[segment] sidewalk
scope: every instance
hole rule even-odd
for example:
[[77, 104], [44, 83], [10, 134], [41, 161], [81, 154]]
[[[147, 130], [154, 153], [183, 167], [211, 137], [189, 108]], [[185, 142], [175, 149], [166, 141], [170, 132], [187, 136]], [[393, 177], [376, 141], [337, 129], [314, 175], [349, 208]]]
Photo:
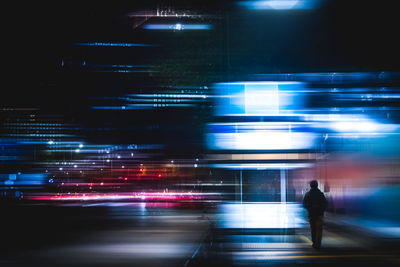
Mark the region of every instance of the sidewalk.
[[329, 213], [326, 213], [324, 220], [326, 224], [342, 227], [356, 231], [358, 231], [368, 235], [372, 237], [381, 238], [400, 239], [400, 222], [391, 221], [385, 220], [374, 219], [370, 219], [346, 215], [341, 215]]

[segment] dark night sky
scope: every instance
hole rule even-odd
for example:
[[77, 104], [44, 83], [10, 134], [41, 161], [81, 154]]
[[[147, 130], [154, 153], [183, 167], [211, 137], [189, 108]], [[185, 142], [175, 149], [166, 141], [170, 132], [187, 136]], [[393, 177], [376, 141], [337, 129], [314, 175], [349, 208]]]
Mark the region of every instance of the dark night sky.
[[[397, 37], [398, 25], [394, 1], [337, 1], [324, 1], [324, 5], [319, 9], [311, 11], [288, 11], [278, 12], [244, 10], [236, 6], [222, 2], [210, 5], [203, 1], [162, 1], [177, 6], [183, 6], [212, 13], [217, 11], [225, 20], [228, 13], [229, 40], [227, 46], [221, 44], [221, 55], [227, 47], [230, 58], [228, 71], [250, 73], [281, 72], [353, 71], [380, 71], [399, 70], [399, 42]], [[72, 52], [66, 47], [68, 43], [80, 41], [116, 41], [139, 42], [144, 39], [140, 32], [132, 30], [130, 21], [122, 16], [129, 12], [155, 6], [156, 1], [122, 1], [105, 2], [85, 1], [81, 3], [58, 1], [51, 4], [14, 4], [14, 7], [4, 10], [7, 28], [6, 39], [2, 42], [6, 43], [7, 76], [15, 81], [11, 84], [19, 98], [21, 93], [27, 93], [38, 84], [57, 82], [60, 76], [59, 68], [60, 60]], [[227, 34], [223, 30], [215, 34]], [[216, 38], [211, 33], [207, 38]]]

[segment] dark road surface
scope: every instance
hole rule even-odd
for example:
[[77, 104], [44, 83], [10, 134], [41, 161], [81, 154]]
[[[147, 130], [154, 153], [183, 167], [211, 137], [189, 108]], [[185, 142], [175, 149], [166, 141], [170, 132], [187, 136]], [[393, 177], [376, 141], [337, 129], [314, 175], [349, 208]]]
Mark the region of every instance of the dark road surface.
[[322, 248], [317, 251], [311, 248], [308, 229], [297, 229], [292, 233], [273, 232], [263, 233], [251, 233], [244, 231], [229, 232], [216, 228], [216, 210], [209, 207], [201, 208], [190, 205], [167, 203], [101, 203], [97, 204], [52, 206], [39, 205], [35, 206], [2, 206], [2, 234], [0, 266], [168, 266], [294, 266], [340, 266], [344, 264], [354, 266], [396, 266], [400, 264], [399, 239], [379, 239], [352, 229], [341, 227], [330, 222], [325, 225]]

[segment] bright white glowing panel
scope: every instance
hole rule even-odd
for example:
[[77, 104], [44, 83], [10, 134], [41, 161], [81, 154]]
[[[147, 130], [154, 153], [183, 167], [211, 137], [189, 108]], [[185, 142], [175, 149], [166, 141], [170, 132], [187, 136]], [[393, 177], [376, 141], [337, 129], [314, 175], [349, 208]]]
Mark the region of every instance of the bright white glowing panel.
[[257, 122], [259, 123], [216, 123], [208, 125], [207, 144], [210, 149], [246, 150], [288, 150], [309, 149], [314, 147], [316, 143], [317, 135], [313, 133], [311, 128], [308, 128], [307, 124], [291, 123]]
[[301, 204], [295, 203], [228, 203], [219, 205], [218, 212], [218, 228], [241, 229], [249, 229], [253, 228], [258, 229], [289, 229], [302, 228], [306, 226], [307, 222], [305, 219], [305, 212]]
[[366, 119], [361, 119], [361, 118], [357, 121], [350, 121], [340, 120], [330, 123], [330, 128], [336, 132], [347, 133], [375, 133], [373, 134], [386, 133], [395, 132], [398, 128], [395, 124], [385, 124]]
[[292, 113], [297, 109], [303, 105], [303, 94], [299, 93], [299, 92], [303, 87], [302, 83], [294, 82], [235, 82], [231, 83], [219, 83], [215, 85], [217, 110], [216, 108], [216, 115], [221, 116], [241, 115], [248, 116], [255, 116], [274, 115]]
[[244, 84], [245, 114], [255, 114], [262, 113], [279, 114], [279, 97], [278, 84]]

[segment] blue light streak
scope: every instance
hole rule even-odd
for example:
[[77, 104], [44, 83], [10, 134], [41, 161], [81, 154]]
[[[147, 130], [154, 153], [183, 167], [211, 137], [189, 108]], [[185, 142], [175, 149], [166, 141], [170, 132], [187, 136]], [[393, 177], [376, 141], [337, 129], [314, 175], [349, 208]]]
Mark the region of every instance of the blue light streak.
[[287, 229], [302, 228], [306, 226], [307, 224], [303, 207], [297, 203], [261, 203], [228, 203], [219, 205], [218, 209], [217, 224], [218, 228], [228, 228], [233, 229], [237, 228], [244, 229]]
[[91, 107], [91, 109], [100, 110], [134, 110], [149, 109], [164, 108], [175, 107], [179, 108], [186, 107], [192, 107], [195, 105], [193, 104], [182, 104], [184, 103], [179, 104], [165, 103], [158, 103], [160, 102], [152, 104], [131, 104], [124, 106], [95, 106]]
[[114, 43], [96, 42], [89, 42], [87, 43], [73, 43], [72, 45], [83, 46], [87, 46], [106, 47], [151, 47], [155, 45], [150, 44], [145, 44], [127, 43]]
[[303, 94], [299, 93], [305, 86], [300, 82], [274, 81], [252, 82], [245, 82], [217, 83], [215, 87], [217, 98], [217, 106], [216, 115], [221, 116], [230, 116], [234, 115], [249, 116], [257, 116], [276, 115], [284, 113], [296, 113], [298, 109], [303, 106]]
[[144, 29], [151, 30], [175, 30], [179, 31], [186, 30], [211, 30], [212, 28], [212, 26], [208, 24], [182, 24], [178, 23], [176, 24], [147, 24], [143, 26]]
[[228, 163], [224, 164], [211, 164], [210, 167], [215, 168], [229, 169], [236, 170], [274, 170], [289, 169], [304, 168], [308, 168], [314, 166], [310, 163]]
[[155, 71], [147, 70], [138, 70], [122, 69], [117, 69], [115, 70], [96, 70], [93, 72], [106, 72], [123, 73], [142, 73], [153, 72]]
[[251, 0], [249, 1], [241, 1], [237, 3], [242, 6], [243, 6], [248, 9], [255, 10], [301, 10], [314, 9], [319, 6], [320, 0]]
[[301, 127], [297, 129], [296, 124], [288, 123], [264, 123], [258, 122], [246, 124], [242, 123], [224, 124], [209, 124], [209, 130], [207, 136], [207, 144], [210, 149], [249, 150], [282, 150], [305, 149], [309, 149], [314, 147], [316, 143], [317, 135], [311, 131], [307, 125], [297, 125]]

